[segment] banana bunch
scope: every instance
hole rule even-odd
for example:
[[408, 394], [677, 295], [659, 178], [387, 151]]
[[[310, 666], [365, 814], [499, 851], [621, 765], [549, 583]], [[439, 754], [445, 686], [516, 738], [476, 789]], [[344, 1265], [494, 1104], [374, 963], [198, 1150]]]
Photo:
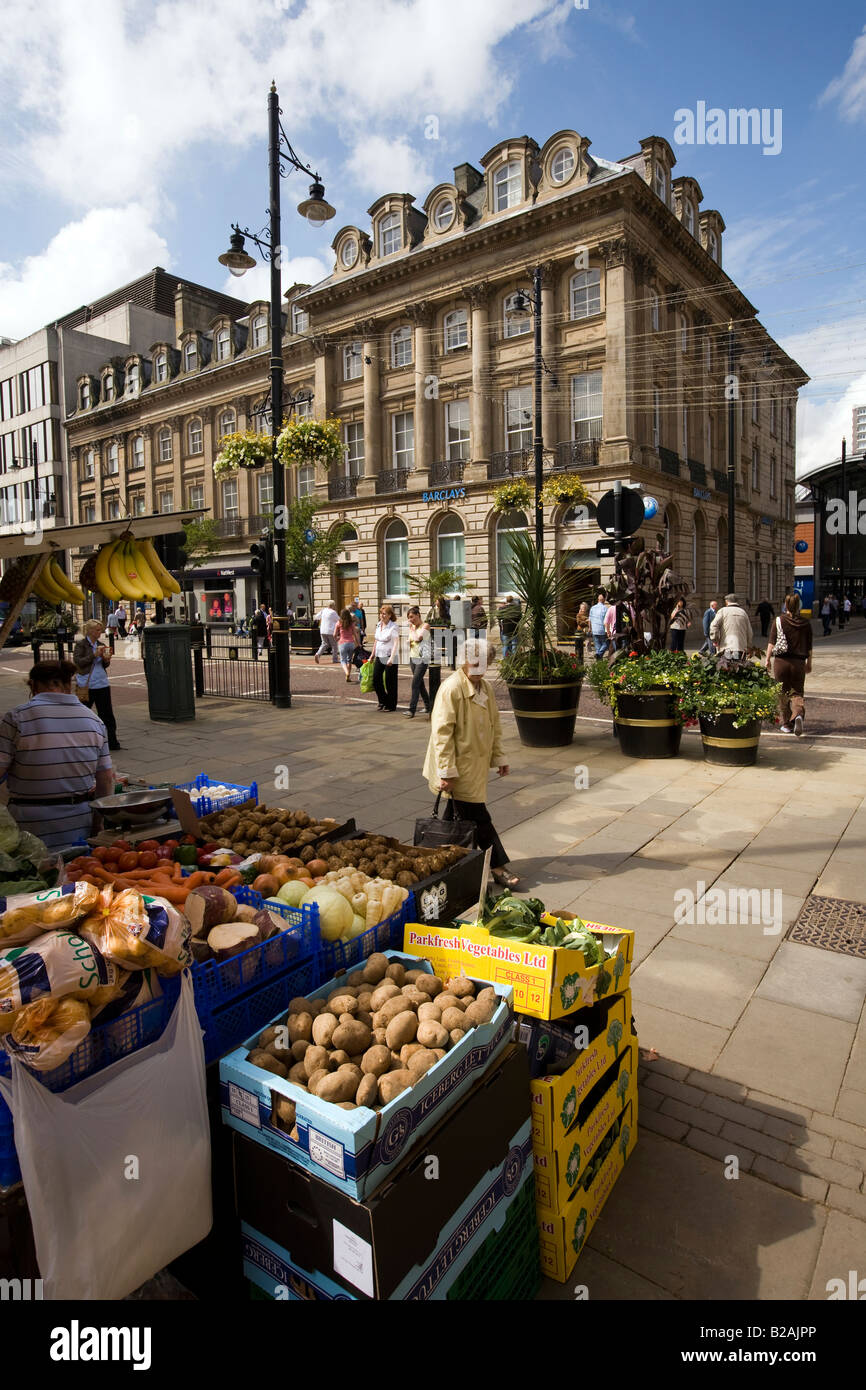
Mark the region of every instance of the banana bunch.
[[86, 602], [83, 590], [66, 576], [55, 557], [51, 556], [33, 587], [33, 592], [44, 601], [53, 605], [70, 604], [82, 605]]
[[108, 598], [116, 601], [122, 598], [130, 600], [160, 600], [181, 592], [180, 586], [160, 561], [150, 538], [137, 539], [128, 533], [119, 539], [102, 546], [96, 556], [92, 558], [92, 572], [89, 572], [90, 560], [82, 572], [82, 581]]

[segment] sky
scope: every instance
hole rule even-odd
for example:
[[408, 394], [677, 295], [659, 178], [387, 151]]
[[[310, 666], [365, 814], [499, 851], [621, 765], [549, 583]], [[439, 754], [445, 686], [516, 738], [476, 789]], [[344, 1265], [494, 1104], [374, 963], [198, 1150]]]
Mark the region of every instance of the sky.
[[[800, 0], [732, 0], [714, 7], [678, 0], [145, 0], [6, 0], [0, 62], [0, 335], [18, 338], [157, 266], [246, 299], [268, 295], [265, 266], [235, 281], [217, 264], [233, 221], [261, 230], [267, 207], [267, 91], [276, 79], [285, 129], [300, 157], [319, 172], [338, 217], [318, 232], [292, 213], [309, 182], [297, 173], [283, 183], [284, 285], [315, 282], [331, 271], [333, 234], [344, 225], [370, 226], [366, 209], [385, 192], [411, 192], [420, 208], [430, 190], [464, 160], [474, 164], [499, 140], [528, 133], [541, 144], [558, 129], [573, 128], [592, 141], [592, 155], [614, 160], [635, 152], [645, 136], [664, 135], [678, 155], [673, 177], [691, 174], [726, 222], [722, 265], [758, 310], [761, 322], [811, 377], [798, 411], [798, 473], [838, 455], [855, 404], [866, 404], [866, 210], [862, 154], [866, 125], [866, 16], [862, 5], [843, 0], [819, 7]], [[755, 108], [766, 113], [762, 143], [689, 143], [685, 113], [712, 109]]]

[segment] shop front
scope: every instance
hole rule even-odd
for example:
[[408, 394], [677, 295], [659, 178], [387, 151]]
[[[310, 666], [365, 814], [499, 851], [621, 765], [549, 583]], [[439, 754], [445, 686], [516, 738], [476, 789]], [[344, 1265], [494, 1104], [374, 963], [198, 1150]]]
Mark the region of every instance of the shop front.
[[191, 592], [190, 614], [195, 616], [196, 621], [206, 623], [236, 623], [249, 615], [255, 608], [257, 600], [257, 580], [249, 566], [244, 565], [197, 569], [190, 572], [185, 576], [186, 591]]

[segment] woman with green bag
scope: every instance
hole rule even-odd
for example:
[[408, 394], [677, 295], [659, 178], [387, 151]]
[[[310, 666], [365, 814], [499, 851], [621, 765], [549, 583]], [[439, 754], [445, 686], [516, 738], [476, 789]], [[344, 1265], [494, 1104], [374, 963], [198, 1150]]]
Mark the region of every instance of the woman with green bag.
[[396, 710], [398, 694], [399, 631], [394, 608], [389, 604], [383, 604], [379, 613], [379, 621], [375, 630], [375, 637], [373, 663], [373, 685], [379, 700], [378, 711], [383, 712], [392, 712]]

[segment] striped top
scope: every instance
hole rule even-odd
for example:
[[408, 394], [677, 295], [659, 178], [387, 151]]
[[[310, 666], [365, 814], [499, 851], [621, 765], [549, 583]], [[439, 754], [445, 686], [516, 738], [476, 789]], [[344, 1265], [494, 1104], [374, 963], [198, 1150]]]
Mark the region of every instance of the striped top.
[[[39, 693], [26, 703], [7, 712], [0, 723], [0, 777], [6, 776], [10, 797], [55, 797], [79, 794], [93, 790], [97, 771], [112, 768], [104, 723], [74, 695], [53, 691]], [[52, 848], [77, 842], [88, 834], [91, 818], [90, 806], [86, 802], [80, 805], [42, 806], [11, 805], [9, 809], [16, 820]]]

